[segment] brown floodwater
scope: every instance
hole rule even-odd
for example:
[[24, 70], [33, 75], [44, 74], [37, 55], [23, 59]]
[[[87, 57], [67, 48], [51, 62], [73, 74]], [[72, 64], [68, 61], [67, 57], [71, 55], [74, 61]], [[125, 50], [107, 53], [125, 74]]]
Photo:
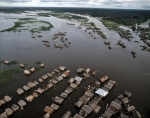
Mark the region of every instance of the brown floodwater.
[[[0, 100], [6, 95], [13, 97], [13, 100], [0, 108], [0, 112], [4, 112], [5, 108], [9, 108], [12, 104], [16, 103], [21, 99], [25, 100], [25, 96], [29, 95], [36, 89], [32, 89], [19, 97], [16, 92], [17, 88], [21, 88], [30, 81], [38, 80], [41, 76], [47, 73], [52, 71], [62, 65], [66, 66], [71, 72], [68, 78], [57, 84], [55, 88], [54, 87], [50, 89], [32, 102], [27, 104], [27, 105], [24, 109], [17, 112], [9, 118], [42, 118], [45, 113], [43, 111], [46, 105], [50, 105], [53, 101], [52, 98], [59, 95], [67, 88], [69, 79], [76, 76], [76, 70], [78, 67], [82, 67], [94, 69], [98, 71], [98, 74], [94, 77], [89, 78], [91, 79], [84, 80], [77, 90], [73, 91], [70, 95], [70, 100], [68, 97], [65, 101], [60, 107], [60, 109], [54, 113], [53, 118], [60, 118], [66, 111], [70, 110], [73, 116], [80, 111], [73, 105], [84, 93], [84, 87], [90, 84], [101, 77], [107, 75], [113, 80], [117, 81], [117, 92], [113, 89], [106, 98], [106, 99], [100, 102], [99, 104], [102, 108], [97, 114], [92, 112], [87, 118], [98, 118], [100, 114], [104, 112], [105, 105], [115, 99], [116, 96], [126, 90], [130, 91], [133, 95], [130, 99], [130, 105], [134, 105], [144, 118], [150, 118], [150, 59], [150, 53], [146, 51], [143, 51], [139, 45], [144, 45], [137, 34], [134, 33], [134, 38], [130, 41], [121, 38], [117, 32], [108, 30], [101, 22], [96, 19], [87, 16], [89, 20], [95, 23], [97, 27], [102, 29], [103, 33], [107, 35], [107, 39], [103, 39], [98, 34], [92, 34], [99, 39], [93, 39], [88, 33], [84, 31], [85, 27], [78, 29], [79, 24], [77, 22], [75, 26], [67, 25], [67, 20], [60, 19], [53, 17], [42, 17], [34, 16], [41, 20], [48, 21], [54, 25], [54, 28], [50, 31], [40, 33], [43, 37], [40, 38], [36, 37], [40, 34], [37, 34], [35, 39], [31, 37], [31, 33], [29, 31], [15, 32], [6, 32], [0, 33], [0, 60], [17, 60], [21, 63], [28, 63], [25, 69], [29, 69], [32, 66], [36, 66], [34, 63], [38, 61], [41, 61], [45, 63], [45, 68], [30, 75], [31, 76], [26, 76], [22, 73], [17, 74], [12, 82], [3, 87], [0, 87]], [[72, 42], [69, 46], [62, 49], [58, 49], [54, 47], [52, 40], [51, 40], [54, 34], [60, 32], [67, 32], [66, 38]], [[0, 23], [6, 21], [7, 25], [0, 28], [1, 30], [12, 26], [13, 23], [8, 19], [3, 18], [30, 17], [23, 14], [6, 14], [2, 13], [0, 16]], [[0, 64], [0, 69], [6, 68], [6, 69], [18, 67], [18, 65], [8, 66]], [[127, 46], [128, 47], [123, 48], [116, 43], [121, 39]], [[42, 40], [46, 40], [50, 41], [51, 45], [50, 47], [46, 47], [42, 41]], [[103, 41], [110, 41], [112, 48], [110, 51]], [[134, 49], [137, 53], [137, 57], [135, 59], [130, 52]], [[41, 87], [46, 84], [48, 80], [41, 84], [37, 87]], [[57, 43], [62, 44], [61, 40], [57, 38]], [[135, 43], [134, 41], [139, 41], [139, 43]], [[140, 96], [136, 94], [140, 92]], [[16, 78], [20, 77], [20, 79]]]

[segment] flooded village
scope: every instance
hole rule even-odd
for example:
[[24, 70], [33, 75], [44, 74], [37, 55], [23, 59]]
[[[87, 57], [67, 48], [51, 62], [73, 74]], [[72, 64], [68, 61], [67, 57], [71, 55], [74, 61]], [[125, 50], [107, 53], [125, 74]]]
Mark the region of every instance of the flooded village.
[[128, 26], [122, 26], [122, 29], [113, 29], [104, 22], [100, 18], [91, 16], [71, 13], [67, 13], [39, 10], [30, 11], [26, 10], [19, 13], [8, 13], [4, 11], [0, 11], [0, 118], [80, 118], [150, 118], [150, 94], [149, 89], [150, 79], [150, 61], [149, 63], [150, 53], [149, 40], [145, 40], [145, 32], [138, 28], [134, 31], [129, 27], [131, 35], [125, 28]]

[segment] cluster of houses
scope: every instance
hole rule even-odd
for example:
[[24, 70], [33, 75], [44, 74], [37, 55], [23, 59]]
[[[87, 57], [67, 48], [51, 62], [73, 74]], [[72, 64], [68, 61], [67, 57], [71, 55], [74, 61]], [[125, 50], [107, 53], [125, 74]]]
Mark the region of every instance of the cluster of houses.
[[[31, 67], [30, 70], [24, 70], [24, 74], [26, 75], [30, 75], [30, 74], [35, 72], [35, 68], [33, 67]], [[43, 64], [42, 62], [40, 65], [41, 68], [44, 68], [45, 66], [44, 62]]]
[[[6, 108], [4, 112], [0, 114], [0, 118], [6, 118], [10, 116], [20, 109], [23, 109], [27, 104], [27, 102], [31, 102], [40, 95], [41, 95], [49, 89], [59, 82], [63, 80], [63, 78], [68, 77], [69, 75], [70, 70], [64, 72], [63, 71], [66, 69], [66, 67], [65, 66], [61, 66], [57, 69], [54, 69], [54, 71], [50, 73], [48, 73], [42, 76], [41, 79], [39, 77], [38, 81], [30, 82], [28, 82], [28, 84], [23, 86], [23, 88], [19, 88], [17, 89], [17, 93], [18, 95], [22, 95], [24, 92], [36, 87], [39, 83], [40, 82], [42, 82], [49, 78], [51, 78], [51, 79], [48, 83], [47, 85], [43, 86], [43, 88], [39, 88], [35, 89], [33, 93], [30, 95], [26, 97], [25, 96], [25, 100], [19, 100], [18, 102], [18, 106], [17, 104], [13, 104], [10, 108]], [[8, 102], [12, 101], [12, 98], [9, 96], [5, 96], [3, 100], [2, 98], [0, 101], [0, 106], [2, 106], [6, 104]], [[61, 76], [57, 77], [55, 75], [56, 73], [60, 73], [61, 70], [63, 72], [62, 74]], [[54, 104], [53, 107], [56, 107]], [[43, 81], [40, 80], [42, 79]]]
[[[111, 103], [109, 105], [107, 104], [105, 112], [102, 114], [101, 114], [100, 118], [110, 118], [116, 114], [120, 112], [120, 114], [119, 118], [131, 118], [129, 117], [136, 118], [142, 118], [140, 114], [135, 108], [134, 106], [130, 106], [129, 103], [129, 98], [130, 98], [132, 94], [130, 92], [126, 91], [124, 93], [117, 96], [118, 97], [114, 99], [116, 100], [111, 101]], [[123, 111], [126, 113], [121, 112]]]
[[124, 34], [120, 31], [118, 31], [118, 35], [119, 34], [121, 38], [124, 38], [128, 40], [129, 41], [131, 41], [131, 38]]
[[104, 44], [109, 46], [107, 47], [110, 49], [112, 49], [111, 45], [110, 47], [110, 42], [108, 41], [109, 42], [105, 41]]
[[[63, 118], [85, 118], [91, 114], [93, 112], [98, 113], [101, 109], [100, 103], [101, 101], [105, 101], [105, 99], [109, 94], [114, 86], [115, 86], [116, 82], [112, 80], [111, 80], [107, 75], [102, 77], [98, 80], [94, 82], [93, 82], [86, 87], [85, 88], [84, 86], [85, 90], [83, 94], [78, 100], [73, 103], [75, 107], [79, 109], [79, 112], [73, 115], [72, 115], [71, 111], [67, 110], [62, 117]], [[17, 104], [13, 104], [10, 108], [6, 108], [4, 112], [0, 114], [0, 118], [6, 118], [10, 116], [20, 109], [22, 109], [30, 102], [31, 102], [40, 95], [47, 91], [65, 78], [69, 77], [70, 70], [66, 70], [66, 66], [61, 66], [57, 69], [55, 69], [50, 73], [48, 73], [42, 76], [36, 81], [32, 82], [28, 82], [28, 84], [23, 86], [23, 88], [18, 88], [17, 92], [19, 96], [20, 95], [24, 93], [24, 92], [36, 87], [38, 84], [43, 82], [49, 78], [50, 79], [46, 85], [41, 88], [36, 88], [32, 94], [25, 97], [25, 100], [19, 100]], [[64, 91], [58, 96], [54, 96], [56, 97], [52, 98], [54, 102], [49, 105], [45, 106], [44, 111], [46, 114], [42, 117], [45, 118], [50, 118], [57, 110], [61, 108], [61, 106], [64, 102], [71, 94], [74, 90], [78, 89], [81, 84], [82, 86], [82, 81], [83, 81], [97, 74], [97, 71], [93, 70], [89, 68], [78, 68], [76, 72], [77, 72], [78, 75], [73, 78], [68, 79], [68, 85]], [[99, 113], [99, 118], [110, 118], [116, 115], [118, 116], [119, 114], [119, 118], [127, 118], [132, 117], [137, 118], [141, 118], [141, 117], [140, 113], [136, 110], [135, 106], [130, 106], [129, 103], [129, 99], [132, 95], [130, 92], [126, 91], [122, 94], [118, 95], [116, 99], [110, 102], [110, 104], [107, 104], [104, 113], [100, 114]], [[13, 100], [10, 96], [4, 96], [4, 98], [0, 100], [0, 106], [4, 105], [9, 102]], [[54, 75], [59, 73], [59, 76]], [[62, 72], [61, 76], [60, 72]], [[123, 110], [122, 108], [124, 108], [124, 112]]]
[[118, 44], [124, 48], [126, 48], [125, 42], [124, 44], [120, 39], [118, 42]]
[[[65, 100], [74, 90], [78, 88], [78, 87], [81, 83], [84, 80], [82, 79], [86, 79], [93, 75], [94, 75], [98, 72], [96, 71], [90, 71], [90, 69], [89, 68], [85, 69], [83, 68], [79, 68], [78, 70], [77, 68], [77, 73], [78, 73], [82, 76], [77, 76], [68, 80], [69, 86], [64, 90], [65, 91], [61, 93], [60, 96], [56, 96], [54, 97], [52, 105], [48, 106], [45, 106], [44, 111], [45, 112], [47, 113], [44, 116], [44, 118], [48, 118], [55, 112], [53, 111], [57, 111], [60, 107], [60, 106]], [[71, 116], [71, 112], [69, 111], [67, 111], [63, 116], [63, 118], [69, 118]], [[64, 77], [66, 77], [66, 74], [65, 74], [67, 71], [63, 74], [61, 75]]]
[[63, 45], [59, 45], [57, 42], [56, 44], [57, 40], [55, 39], [59, 38], [60, 35], [60, 40], [64, 43], [64, 46], [68, 47], [69, 45], [70, 44], [71, 44], [70, 40], [69, 42], [67, 38], [65, 38], [66, 34], [66, 32], [60, 32], [56, 34], [54, 34], [54, 35], [52, 39], [52, 40], [54, 44], [55, 48], [61, 48], [62, 50], [63, 46]]

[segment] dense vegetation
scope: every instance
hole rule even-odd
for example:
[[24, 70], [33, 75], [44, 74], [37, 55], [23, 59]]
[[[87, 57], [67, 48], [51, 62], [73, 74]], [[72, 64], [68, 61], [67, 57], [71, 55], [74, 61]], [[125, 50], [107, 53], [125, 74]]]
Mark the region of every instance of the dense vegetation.
[[10, 82], [14, 77], [14, 75], [21, 72], [23, 70], [19, 68], [16, 68], [16, 69], [2, 70], [0, 70], [0, 86], [3, 86]]
[[[70, 12], [72, 13], [85, 15], [89, 15], [93, 17], [103, 17], [103, 19], [104, 19], [115, 22], [119, 24], [127, 25], [127, 26], [131, 25], [129, 26], [136, 24], [134, 23], [138, 23], [139, 24], [144, 22], [148, 20], [149, 18], [150, 20], [150, 11], [148, 10], [138, 10], [122, 9], [106, 9], [90, 8], [44, 8], [40, 7], [42, 8], [12, 8], [14, 9], [10, 8], [1, 8], [0, 10], [1, 12], [5, 11], [5, 13], [18, 13], [25, 12], [26, 10], [30, 11], [29, 10], [33, 11], [34, 10], [45, 10], [59, 12]], [[40, 14], [41, 16], [44, 15], [45, 17], [45, 14]], [[46, 15], [49, 16], [49, 14]]]

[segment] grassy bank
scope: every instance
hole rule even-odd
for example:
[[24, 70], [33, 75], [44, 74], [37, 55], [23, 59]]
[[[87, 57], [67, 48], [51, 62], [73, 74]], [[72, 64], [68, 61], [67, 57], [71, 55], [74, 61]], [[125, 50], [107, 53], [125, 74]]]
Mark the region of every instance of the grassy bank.
[[19, 73], [23, 70], [19, 68], [16, 68], [16, 69], [2, 70], [0, 70], [0, 86], [3, 86], [7, 84], [13, 80], [15, 74]]
[[[54, 26], [50, 23], [46, 21], [37, 20], [32, 18], [20, 18], [18, 22], [15, 22], [15, 25], [12, 27], [5, 30], [0, 31], [1, 32], [11, 32], [12, 31], [17, 32], [21, 32], [21, 30], [28, 30], [32, 33], [40, 33], [42, 31], [50, 31], [53, 27]], [[33, 28], [29, 26], [34, 25], [37, 27], [38, 28]], [[40, 24], [40, 26], [36, 26], [38, 24]]]
[[115, 22], [101, 19], [100, 21], [110, 30], [113, 30], [122, 32], [123, 35], [127, 37], [132, 38], [132, 35], [130, 31], [129, 30], [125, 30], [119, 27], [121, 25]]

